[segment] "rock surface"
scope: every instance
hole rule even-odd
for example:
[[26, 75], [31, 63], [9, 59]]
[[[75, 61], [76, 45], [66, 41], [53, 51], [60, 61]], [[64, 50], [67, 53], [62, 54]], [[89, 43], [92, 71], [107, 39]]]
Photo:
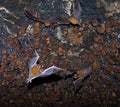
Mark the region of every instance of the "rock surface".
[[[0, 105], [4, 107], [7, 106], [32, 106], [49, 107], [47, 106], [57, 107], [62, 106], [69, 107], [79, 106], [79, 107], [97, 104], [102, 105], [113, 104], [120, 105], [120, 37], [119, 39], [120, 30], [119, 5], [115, 4], [119, 2], [119, 0], [79, 0], [81, 4], [82, 8], [81, 18], [82, 20], [80, 26], [76, 25], [69, 24], [65, 25], [51, 25], [47, 27], [42, 23], [36, 22], [26, 17], [24, 13], [24, 6], [30, 6], [33, 10], [33, 12], [36, 16], [36, 12], [40, 12], [44, 17], [47, 21], [50, 17], [54, 17], [58, 20], [60, 16], [64, 10], [62, 5], [64, 0], [46, 0], [41, 3], [40, 0], [0, 0], [0, 84]], [[84, 80], [81, 88], [76, 92], [75, 92], [73, 84], [74, 76], [71, 76], [63, 78], [53, 75], [47, 78], [39, 78], [34, 80], [31, 84], [27, 85], [26, 80], [28, 77], [28, 61], [33, 55], [35, 48], [40, 56], [39, 64], [44, 65], [45, 68], [55, 65], [67, 70], [71, 70], [75, 73], [81, 69], [91, 67], [92, 71], [89, 77]], [[67, 18], [64, 13], [63, 18]]]

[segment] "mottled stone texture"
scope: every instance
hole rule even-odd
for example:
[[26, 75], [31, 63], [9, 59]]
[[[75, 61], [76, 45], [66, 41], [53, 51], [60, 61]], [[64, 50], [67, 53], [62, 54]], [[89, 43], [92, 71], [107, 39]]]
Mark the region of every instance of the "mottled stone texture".
[[[120, 24], [119, 11], [116, 12], [116, 9], [119, 10], [119, 5], [115, 4], [120, 0], [96, 0], [79, 0], [81, 4], [82, 8], [82, 12], [81, 17], [82, 21], [80, 26], [71, 24], [65, 25], [51, 25], [47, 27], [42, 23], [36, 22], [28, 18], [24, 14], [24, 6], [30, 6], [35, 16], [37, 12], [41, 14], [44, 19], [47, 20], [51, 17], [55, 17], [55, 19], [59, 19], [59, 16], [64, 12], [62, 0], [0, 0], [0, 105], [4, 107], [25, 106], [53, 107], [59, 107], [63, 106], [68, 107], [80, 107], [89, 105], [96, 106], [99, 104], [100, 106], [112, 104], [120, 105], [120, 39], [119, 35], [120, 31]], [[33, 55], [35, 49], [36, 49], [40, 57], [38, 62], [46, 68], [55, 65], [61, 68], [75, 72], [85, 69], [89, 67], [92, 69], [92, 73], [83, 81], [82, 86], [76, 93], [73, 85], [74, 76], [59, 76], [53, 75], [49, 77], [45, 78], [38, 78], [34, 80], [31, 84], [27, 85], [26, 80], [28, 77], [28, 61]], [[62, 17], [67, 19], [64, 13]], [[109, 9], [111, 5], [113, 9]]]

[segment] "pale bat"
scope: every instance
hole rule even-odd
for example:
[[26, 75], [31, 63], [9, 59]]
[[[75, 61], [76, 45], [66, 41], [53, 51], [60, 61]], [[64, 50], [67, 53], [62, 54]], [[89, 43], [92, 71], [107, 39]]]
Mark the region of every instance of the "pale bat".
[[61, 71], [63, 71], [65, 70], [55, 66], [54, 65], [46, 69], [41, 69], [41, 67], [38, 63], [37, 65], [37, 62], [39, 58], [39, 56], [36, 50], [35, 51], [35, 57], [34, 57], [30, 59], [28, 64], [29, 68], [29, 76], [27, 80], [27, 83], [31, 82], [29, 83], [31, 83], [33, 79], [37, 78], [38, 77], [46, 77]]

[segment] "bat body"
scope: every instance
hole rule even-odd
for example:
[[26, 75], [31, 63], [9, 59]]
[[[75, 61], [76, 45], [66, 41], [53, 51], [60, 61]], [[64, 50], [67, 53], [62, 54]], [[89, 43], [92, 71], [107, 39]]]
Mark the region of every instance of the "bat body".
[[42, 23], [47, 27], [48, 27], [52, 24], [62, 25], [71, 24], [67, 21], [59, 21], [54, 18], [51, 17], [50, 19], [46, 20], [45, 20], [41, 17], [39, 17], [33, 16], [28, 7], [27, 6], [24, 10], [25, 15], [30, 19], [31, 19], [38, 22]]
[[56, 73], [62, 70], [62, 71], [65, 70], [55, 66], [52, 66], [46, 69], [41, 69], [41, 67], [38, 63], [37, 65], [37, 62], [39, 58], [39, 56], [36, 50], [35, 49], [35, 54], [36, 56], [30, 59], [28, 65], [29, 63], [29, 76], [27, 80], [27, 83], [31, 82], [29, 83], [31, 83], [33, 79], [37, 78], [38, 77], [46, 77]]
[[56, 20], [51, 19], [53, 20], [46, 20], [46, 21], [41, 18], [36, 17], [31, 14], [26, 8], [24, 14], [25, 12], [25, 14], [28, 18], [41, 23], [45, 24], [45, 26], [50, 26], [50, 24], [52, 24], [56, 23]]

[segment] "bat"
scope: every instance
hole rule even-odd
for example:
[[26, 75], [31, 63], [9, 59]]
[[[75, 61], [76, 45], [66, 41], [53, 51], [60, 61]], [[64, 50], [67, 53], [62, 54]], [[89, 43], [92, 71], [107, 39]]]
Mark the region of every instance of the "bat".
[[65, 70], [55, 66], [54, 65], [46, 69], [41, 69], [41, 67], [38, 63], [37, 65], [37, 62], [39, 58], [39, 56], [36, 50], [35, 51], [35, 57], [34, 57], [30, 59], [28, 64], [29, 68], [29, 76], [27, 80], [27, 84], [32, 82], [32, 80], [38, 77], [46, 77], [61, 71], [63, 71]]
[[44, 20], [42, 16], [41, 18], [40, 14], [39, 17], [37, 17], [33, 15], [32, 14], [30, 11], [29, 7], [25, 7], [24, 9], [24, 13], [28, 18], [38, 22], [42, 23], [47, 27], [48, 27], [52, 24], [63, 25], [69, 24], [69, 21], [59, 21], [54, 18], [52, 18], [52, 17], [47, 20]]
[[[82, 84], [82, 82], [87, 76], [90, 75], [91, 72], [91, 68], [86, 68], [86, 69], [79, 71], [79, 73], [82, 73], [79, 75], [79, 78], [73, 82], [75, 89], [76, 92], [81, 86]], [[82, 75], [81, 75], [82, 74]], [[75, 75], [76, 76], [76, 75]]]
[[73, 15], [78, 21], [80, 18], [82, 10], [80, 2], [77, 0], [75, 0], [73, 11]]
[[81, 21], [81, 18], [80, 20], [82, 10], [80, 2], [78, 0], [74, 0], [73, 7], [72, 5], [73, 8], [72, 9], [73, 13], [72, 11], [72, 17], [68, 19], [72, 24], [76, 24], [80, 25]]

